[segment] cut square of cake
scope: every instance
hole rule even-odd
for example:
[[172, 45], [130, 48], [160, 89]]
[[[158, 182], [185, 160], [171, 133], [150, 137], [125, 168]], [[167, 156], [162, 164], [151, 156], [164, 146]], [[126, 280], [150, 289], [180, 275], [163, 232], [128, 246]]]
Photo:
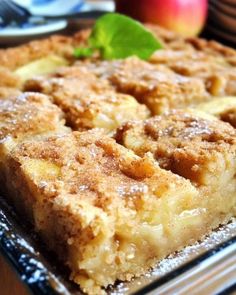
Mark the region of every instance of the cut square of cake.
[[0, 50], [0, 86], [19, 88], [23, 85], [24, 81], [35, 76], [51, 73], [62, 66], [65, 66], [72, 63], [75, 59], [73, 53], [75, 47], [83, 45], [87, 40], [90, 30], [82, 30], [71, 36], [56, 35], [40, 40], [35, 40], [19, 46]]
[[30, 91], [38, 91], [50, 95], [55, 103], [65, 112], [67, 123], [76, 130], [84, 130], [94, 128], [103, 128], [108, 134], [114, 130], [124, 122], [135, 119], [145, 119], [149, 117], [150, 113], [146, 106], [138, 103], [132, 96], [118, 93], [117, 94], [107, 80], [100, 80], [92, 73], [83, 68], [75, 67], [71, 67], [69, 68], [64, 68], [47, 77], [35, 78], [27, 81], [25, 85], [25, 90]]
[[159, 167], [150, 154], [141, 159], [131, 151], [118, 144], [112, 139], [94, 130], [85, 132], [75, 132], [66, 135], [49, 137], [35, 141], [28, 141], [19, 145], [13, 150], [8, 158], [7, 168], [8, 178], [8, 190], [25, 209], [25, 214], [30, 217], [36, 230], [42, 236], [44, 240], [70, 268], [72, 280], [80, 284], [83, 290], [91, 294], [102, 294], [101, 288], [113, 283], [117, 280], [129, 280], [144, 273], [160, 259], [190, 243], [199, 239], [212, 229], [213, 221], [205, 201], [205, 196], [199, 193], [195, 187], [187, 180]]
[[164, 49], [162, 50], [158, 50], [152, 57], [149, 61], [155, 64], [164, 64], [177, 73], [184, 76], [191, 77], [195, 77], [200, 79], [204, 82], [206, 89], [211, 95], [215, 96], [236, 95], [236, 70], [235, 66], [231, 65], [224, 56], [221, 55], [217, 56], [211, 55], [203, 51], [192, 50], [192, 51]]
[[18, 143], [33, 137], [37, 140], [37, 136], [55, 133], [61, 133], [68, 132], [69, 128], [64, 126], [65, 121], [64, 120], [62, 111], [56, 106], [52, 104], [47, 96], [37, 93], [25, 93], [17, 96], [11, 96], [8, 98], [0, 99], [0, 180], [2, 188], [5, 184], [2, 180], [4, 173], [4, 167], [6, 159], [13, 147]]
[[62, 111], [55, 105], [51, 103], [50, 99], [45, 95], [38, 93], [23, 93], [17, 96], [13, 96], [9, 98], [4, 99], [0, 99], [0, 122], [1, 126], [0, 133], [0, 139], [3, 143], [9, 136], [18, 141], [31, 136], [47, 132], [53, 132], [57, 130], [64, 129], [64, 120]]
[[236, 95], [236, 50], [214, 41], [209, 41], [204, 39], [191, 37], [189, 38], [185, 38], [173, 32], [170, 32], [157, 26], [150, 25], [149, 28], [155, 35], [163, 41], [163, 50], [157, 50], [151, 57], [149, 61], [155, 64], [164, 64], [177, 73], [184, 76], [201, 78], [204, 81], [206, 89], [211, 95], [215, 96]]
[[152, 114], [159, 114], [171, 108], [179, 108], [205, 101], [210, 98], [205, 89], [204, 83], [201, 79], [181, 76], [175, 73], [168, 68], [162, 65], [158, 66], [138, 59], [139, 58], [132, 57], [124, 60], [120, 60], [109, 62], [109, 61], [93, 63], [77, 63], [77, 67], [85, 67], [94, 72], [101, 79], [108, 79], [118, 92], [129, 94], [135, 97], [140, 102], [145, 104], [151, 110]]
[[235, 155], [236, 149], [236, 131], [228, 124], [220, 121], [214, 117], [200, 112], [183, 110], [174, 110], [165, 114], [151, 118], [145, 121], [133, 122], [128, 123], [119, 129], [116, 136], [118, 141], [128, 148], [134, 151], [137, 155], [142, 156], [147, 152], [151, 152], [161, 167], [169, 170], [191, 180], [197, 186], [204, 186], [211, 187], [212, 190], [225, 192], [226, 188], [233, 189], [234, 194], [235, 185], [236, 159]]
[[196, 114], [196, 111], [178, 111], [174, 110], [170, 112], [144, 121], [128, 123], [118, 130], [116, 137], [118, 141], [128, 148], [134, 151], [138, 156], [144, 156], [148, 151], [152, 154], [162, 168], [169, 170], [188, 179], [205, 195], [205, 199], [207, 203], [208, 213], [213, 218], [215, 226], [228, 220], [228, 217], [235, 216], [236, 210], [236, 181], [235, 177], [236, 169], [236, 130], [228, 124], [208, 115], [201, 113]]
[[191, 44], [195, 50], [203, 52], [210, 56], [217, 58], [222, 58], [228, 63], [233, 66], [235, 66], [236, 64], [236, 50], [233, 48], [224, 45], [216, 41], [212, 40], [207, 40], [202, 38], [194, 37], [190, 37], [185, 39], [185, 43]]
[[82, 46], [86, 41], [91, 30], [83, 30], [71, 36], [55, 35], [49, 37], [41, 40], [34, 40], [25, 44], [18, 46], [0, 50], [0, 62], [1, 66], [8, 69], [12, 71], [16, 70], [23, 66], [32, 62], [51, 55], [64, 58], [69, 62], [74, 60], [76, 58], [73, 56], [74, 48], [78, 46]]

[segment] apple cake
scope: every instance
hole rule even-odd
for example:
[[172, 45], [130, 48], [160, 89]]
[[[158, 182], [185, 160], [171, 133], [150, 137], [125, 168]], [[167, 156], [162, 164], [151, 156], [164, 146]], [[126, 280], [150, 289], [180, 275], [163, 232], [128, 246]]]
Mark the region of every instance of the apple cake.
[[75, 47], [86, 45], [90, 30], [81, 31], [73, 36], [54, 36], [13, 48], [0, 50], [0, 191], [15, 207], [18, 213], [31, 221], [32, 230], [36, 231], [48, 247], [56, 253], [61, 263], [69, 267], [72, 280], [80, 285], [82, 290], [90, 294], [102, 294], [107, 286], [118, 280], [129, 280], [144, 273], [169, 254], [197, 241], [221, 224], [228, 222], [232, 216], [236, 216], [236, 131], [232, 126], [236, 127], [236, 51], [216, 42], [195, 38], [185, 38], [156, 26], [146, 25], [150, 30], [156, 34], [163, 44], [164, 48], [154, 53], [150, 60], [144, 61], [134, 57], [118, 60], [103, 61], [96, 56], [76, 61], [73, 52]]

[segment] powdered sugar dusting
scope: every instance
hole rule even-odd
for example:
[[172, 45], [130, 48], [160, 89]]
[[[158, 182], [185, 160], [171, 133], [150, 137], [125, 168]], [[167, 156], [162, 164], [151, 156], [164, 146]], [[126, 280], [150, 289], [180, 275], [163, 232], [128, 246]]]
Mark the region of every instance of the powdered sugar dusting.
[[128, 283], [122, 283], [118, 284], [116, 288], [112, 290], [108, 293], [112, 295], [125, 294], [131, 294], [136, 291], [143, 287], [160, 278], [181, 266], [186, 263], [190, 261], [209, 250], [214, 248], [224, 242], [236, 236], [236, 219], [234, 219], [226, 225], [220, 227], [205, 238], [205, 239], [185, 248], [181, 251], [170, 255], [165, 259], [161, 260], [153, 270], [143, 276], [139, 278], [135, 279]]

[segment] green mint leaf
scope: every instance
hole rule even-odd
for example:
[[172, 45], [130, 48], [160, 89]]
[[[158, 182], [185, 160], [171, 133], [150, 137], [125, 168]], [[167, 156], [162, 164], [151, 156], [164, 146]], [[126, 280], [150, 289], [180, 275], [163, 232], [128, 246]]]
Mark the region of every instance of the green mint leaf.
[[140, 23], [126, 16], [116, 13], [108, 13], [97, 20], [91, 34], [89, 38], [89, 42], [90, 46], [99, 49], [103, 58], [106, 59], [118, 59], [125, 58], [129, 56], [135, 55], [142, 59], [146, 60], [151, 56], [153, 52], [162, 47], [160, 42]]
[[91, 57], [93, 54], [94, 50], [90, 47], [82, 47], [78, 48], [75, 48], [74, 52], [74, 56], [78, 58], [87, 57]]
[[88, 40], [90, 48], [80, 48], [76, 49], [75, 54], [76, 57], [87, 57], [91, 56], [94, 49], [100, 52], [101, 57], [104, 59], [120, 59], [135, 55], [144, 60], [148, 59], [152, 54], [155, 50], [162, 48], [161, 43], [140, 23], [126, 16], [116, 13], [108, 13], [98, 19], [95, 24], [93, 28], [90, 36]]

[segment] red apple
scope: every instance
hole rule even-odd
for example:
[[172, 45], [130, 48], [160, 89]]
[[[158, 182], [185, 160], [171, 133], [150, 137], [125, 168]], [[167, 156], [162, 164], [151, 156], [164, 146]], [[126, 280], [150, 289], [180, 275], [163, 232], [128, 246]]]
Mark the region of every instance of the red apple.
[[204, 25], [206, 19], [207, 11], [207, 0], [116, 0], [116, 11], [122, 13], [126, 14], [132, 17], [144, 22], [155, 23], [160, 25], [166, 28], [180, 33], [185, 36], [195, 36], [200, 32]]

